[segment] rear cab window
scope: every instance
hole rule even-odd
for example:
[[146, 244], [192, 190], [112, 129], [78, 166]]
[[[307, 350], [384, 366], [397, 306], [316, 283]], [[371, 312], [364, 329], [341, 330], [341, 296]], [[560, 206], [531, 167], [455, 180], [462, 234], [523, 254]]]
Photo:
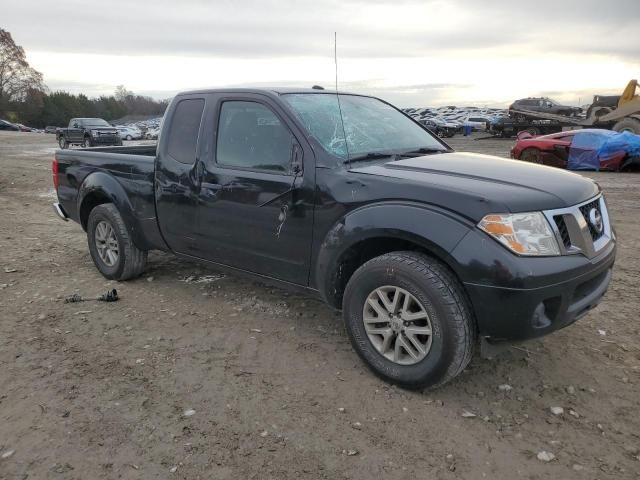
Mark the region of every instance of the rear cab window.
[[187, 98], [189, 99], [180, 100], [174, 111], [168, 135], [167, 152], [173, 159], [181, 163], [190, 164], [195, 162], [197, 143], [205, 101], [203, 98]]

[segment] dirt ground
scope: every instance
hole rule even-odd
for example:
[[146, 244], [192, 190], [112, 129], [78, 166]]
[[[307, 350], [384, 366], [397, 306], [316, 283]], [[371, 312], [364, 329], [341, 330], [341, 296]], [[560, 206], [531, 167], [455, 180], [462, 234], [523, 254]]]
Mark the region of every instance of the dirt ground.
[[[55, 148], [54, 135], [0, 132], [0, 479], [135, 479], [168, 478], [201, 479], [458, 479], [640, 479], [640, 324], [639, 320], [640, 174], [588, 173], [603, 186], [618, 234], [619, 248], [614, 280], [603, 304], [573, 326], [548, 337], [509, 348], [491, 361], [476, 356], [467, 370], [452, 383], [434, 391], [408, 392], [388, 385], [371, 374], [352, 350], [338, 313], [317, 301], [154, 253], [143, 278], [120, 284], [104, 280], [92, 265], [83, 231], [75, 222], [63, 223], [53, 215], [50, 164]], [[512, 141], [456, 137], [449, 142], [457, 149], [507, 156]], [[74, 293], [91, 298], [117, 286], [120, 302], [63, 303], [63, 298]], [[563, 407], [563, 413], [554, 416], [550, 407]], [[555, 455], [546, 463], [541, 452]]]

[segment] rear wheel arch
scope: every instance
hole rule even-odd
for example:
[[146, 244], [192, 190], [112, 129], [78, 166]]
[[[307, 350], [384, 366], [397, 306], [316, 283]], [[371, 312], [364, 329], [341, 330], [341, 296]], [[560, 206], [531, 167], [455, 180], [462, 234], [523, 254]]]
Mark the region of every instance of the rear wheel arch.
[[119, 182], [112, 176], [103, 172], [94, 172], [85, 178], [78, 191], [78, 217], [82, 226], [86, 229], [86, 223], [91, 210], [98, 205], [106, 203], [113, 203], [116, 208], [133, 231], [138, 230], [136, 217], [134, 213], [134, 209], [125, 190]]
[[79, 216], [80, 222], [84, 230], [86, 230], [89, 216], [92, 210], [99, 205], [108, 203], [112, 203], [112, 199], [102, 190], [93, 190], [83, 197], [79, 207]]

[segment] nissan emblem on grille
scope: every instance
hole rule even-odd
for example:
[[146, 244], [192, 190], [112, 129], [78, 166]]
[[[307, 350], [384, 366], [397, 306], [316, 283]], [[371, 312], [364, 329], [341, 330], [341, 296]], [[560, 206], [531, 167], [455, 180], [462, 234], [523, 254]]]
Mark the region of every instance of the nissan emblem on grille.
[[601, 214], [597, 208], [592, 208], [589, 212], [588, 217], [589, 215], [589, 221], [592, 226], [597, 232], [598, 234], [602, 233], [603, 229], [603, 222]]

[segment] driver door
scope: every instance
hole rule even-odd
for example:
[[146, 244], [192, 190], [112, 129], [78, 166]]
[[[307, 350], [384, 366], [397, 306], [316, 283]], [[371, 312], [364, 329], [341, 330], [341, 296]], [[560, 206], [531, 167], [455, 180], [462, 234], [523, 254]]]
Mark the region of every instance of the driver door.
[[259, 274], [302, 285], [308, 282], [312, 234], [314, 182], [313, 154], [303, 137], [270, 100], [258, 95], [244, 95], [240, 97], [219, 98], [215, 112], [216, 143], [205, 167], [199, 197], [199, 233], [197, 245], [200, 256], [209, 260]]

